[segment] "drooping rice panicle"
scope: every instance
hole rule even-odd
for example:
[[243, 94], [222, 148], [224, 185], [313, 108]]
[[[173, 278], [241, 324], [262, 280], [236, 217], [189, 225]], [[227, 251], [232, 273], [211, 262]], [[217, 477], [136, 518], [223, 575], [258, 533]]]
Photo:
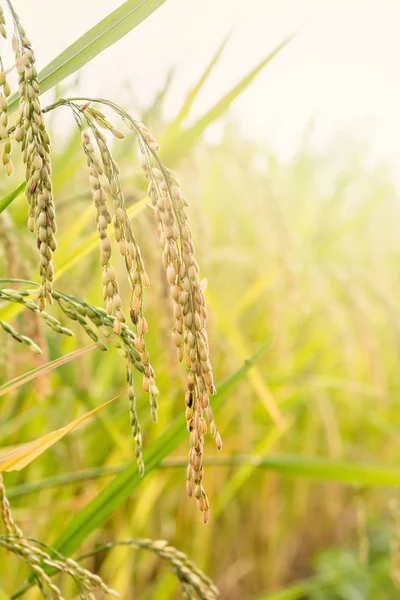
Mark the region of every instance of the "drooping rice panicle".
[[[11, 289], [2, 288], [0, 291], [0, 301], [15, 302], [22, 304], [32, 312], [38, 314], [51, 329], [57, 333], [69, 336], [73, 336], [73, 333], [68, 329], [62, 326], [58, 320], [44, 311], [40, 311], [36, 304], [31, 300], [27, 299], [21, 292]], [[5, 332], [10, 334], [15, 340], [31, 348], [36, 354], [42, 354], [41, 348], [27, 336], [22, 335], [14, 330], [14, 329], [10, 324], [0, 321], [0, 325]]]
[[35, 232], [37, 237], [37, 246], [40, 253], [40, 268], [41, 284], [38, 291], [39, 309], [44, 310], [47, 301], [52, 302], [52, 285], [54, 274], [52, 263], [52, 257], [56, 247], [56, 231], [55, 208], [53, 198], [51, 176], [50, 139], [46, 130], [39, 99], [39, 86], [35, 64], [35, 57], [29, 40], [10, 2], [8, 2], [13, 16], [15, 33], [13, 40], [13, 46], [16, 56], [19, 81], [20, 104], [15, 135], [16, 141], [21, 142], [24, 163], [26, 164], [26, 194], [29, 205], [28, 220], [28, 227], [31, 232]]
[[104, 114], [96, 109], [85, 106], [79, 109], [85, 111], [85, 116], [96, 140], [99, 149], [105, 176], [107, 178], [114, 205], [114, 216], [112, 220], [116, 240], [118, 244], [119, 251], [124, 260], [132, 292], [130, 302], [130, 318], [136, 330], [135, 347], [140, 352], [145, 371], [143, 378], [143, 388], [149, 394], [152, 419], [157, 423], [157, 396], [152, 393], [150, 380], [154, 378], [154, 372], [151, 366], [145, 342], [145, 335], [149, 329], [143, 311], [143, 287], [149, 287], [150, 281], [144, 265], [140, 249], [135, 239], [125, 207], [124, 197], [119, 177], [119, 168], [113, 159], [104, 135], [99, 131], [94, 122], [111, 131], [119, 140], [125, 136], [113, 127], [106, 119]]
[[100, 590], [104, 593], [116, 597], [120, 597], [115, 591], [109, 588], [99, 576], [92, 573], [70, 558], [65, 557], [46, 545], [25, 536], [14, 520], [7, 497], [2, 475], [0, 473], [0, 520], [3, 524], [6, 534], [0, 534], [0, 545], [10, 552], [14, 554], [28, 565], [32, 572], [35, 581], [44, 598], [51, 598], [55, 600], [65, 600], [59, 587], [53, 583], [44, 567], [49, 567], [57, 572], [65, 574], [72, 578], [79, 592], [79, 597], [88, 600], [93, 600], [93, 591]]
[[[94, 148], [87, 131], [82, 131], [82, 137], [84, 150], [86, 155], [90, 173], [89, 177], [93, 202], [96, 208], [96, 218], [100, 240], [100, 261], [103, 268], [103, 297], [106, 303], [106, 310], [109, 315], [116, 314], [113, 328], [114, 334], [121, 335], [123, 326], [126, 322], [114, 269], [110, 266], [109, 262], [111, 255], [111, 243], [107, 233], [111, 218], [107, 205], [106, 194], [101, 184], [100, 177], [103, 173], [103, 169], [95, 153]], [[117, 205], [114, 220], [120, 252], [124, 258], [133, 289], [143, 286], [141, 276], [147, 276], [143, 268], [139, 250], [134, 242], [130, 227], [129, 220], [124, 209], [122, 194], [119, 184], [114, 175], [115, 167], [109, 154], [106, 150], [107, 146], [100, 133], [96, 128], [92, 128], [98, 143], [114, 200]], [[149, 394], [152, 418], [155, 422], [157, 418], [158, 391], [154, 383], [154, 372], [149, 361], [149, 356], [145, 346], [144, 335], [147, 329], [147, 322], [141, 313], [143, 308], [140, 306], [137, 318], [132, 318], [133, 310], [131, 307], [131, 318], [136, 327], [136, 336], [133, 341], [135, 349], [139, 352], [144, 370], [143, 379], [143, 388]], [[136, 401], [134, 392], [132, 371], [129, 357], [128, 356], [127, 375], [130, 420], [133, 434], [136, 444], [136, 454], [140, 475], [144, 474], [144, 466], [142, 452], [142, 439], [139, 422], [136, 410]]]
[[[141, 449], [142, 445], [141, 435], [139, 438], [140, 426], [137, 416], [132, 374], [132, 366], [143, 376], [146, 372], [146, 368], [142, 361], [142, 355], [136, 348], [135, 341], [136, 337], [126, 324], [122, 324], [120, 336], [113, 335], [116, 317], [109, 315], [104, 309], [91, 305], [80, 299], [55, 291], [54, 296], [63, 311], [68, 317], [78, 321], [87, 332], [98, 344], [101, 343], [103, 347], [100, 349], [107, 349], [99, 339], [95, 332], [90, 333], [85, 319], [89, 319], [99, 330], [102, 335], [121, 352], [126, 360], [129, 406], [132, 431], [137, 444]], [[151, 405], [157, 408], [159, 392], [152, 374], [149, 380], [149, 392], [151, 399]], [[140, 452], [138, 459], [139, 469], [141, 473], [143, 469], [143, 460]]]
[[[0, 141], [2, 141], [2, 162], [5, 167], [7, 175], [10, 176], [13, 171], [13, 165], [11, 159], [11, 143], [8, 132], [8, 104], [7, 99], [10, 95], [11, 91], [10, 87], [6, 79], [6, 73], [1, 56], [0, 59], [0, 84], [1, 88], [0, 95]], [[0, 6], [0, 34], [5, 40], [7, 36], [5, 25], [6, 24], [3, 10]]]
[[171, 545], [165, 540], [155, 540], [143, 538], [136, 538], [109, 543], [83, 555], [78, 560], [94, 556], [95, 554], [121, 546], [147, 550], [159, 556], [169, 567], [177, 578], [181, 586], [182, 592], [191, 600], [198, 598], [201, 600], [218, 600], [220, 594], [218, 589], [210, 578], [206, 576], [203, 572], [188, 556]]
[[136, 446], [136, 458], [140, 476], [143, 476], [144, 472], [144, 464], [142, 450], [142, 437], [139, 420], [136, 408], [136, 399], [134, 389], [132, 366], [130, 360], [128, 360], [126, 368], [126, 378], [128, 386], [128, 396], [129, 404], [130, 422], [132, 430], [132, 434], [135, 440]]
[[111, 222], [111, 216], [107, 206], [107, 198], [100, 179], [103, 172], [100, 162], [96, 154], [88, 132], [82, 130], [82, 142], [89, 169], [89, 179], [92, 199], [96, 210], [96, 220], [99, 237], [100, 263], [103, 268], [102, 278], [103, 288], [103, 298], [105, 302], [107, 313], [111, 315], [115, 314], [116, 318], [114, 325], [114, 331], [118, 336], [121, 332], [122, 324], [126, 322], [126, 318], [122, 308], [122, 302], [119, 293], [119, 288], [115, 271], [110, 264], [110, 260], [112, 252], [110, 239], [108, 235], [108, 226]]
[[13, 328], [10, 324], [0, 320], [0, 327], [14, 339], [18, 342], [28, 347], [37, 354], [42, 354], [41, 348], [32, 340], [27, 336], [21, 334], [15, 330]]
[[[137, 134], [139, 146], [142, 156], [142, 167], [148, 183], [148, 194], [157, 226], [157, 230], [162, 256], [162, 260], [174, 305], [175, 323], [172, 334], [180, 362], [184, 359], [188, 370], [187, 391], [185, 396], [187, 428], [190, 434], [190, 448], [187, 472], [187, 491], [189, 496], [194, 495], [206, 523], [209, 517], [209, 502], [203, 486], [204, 469], [203, 462], [204, 436], [207, 430], [206, 418], [218, 449], [222, 449], [222, 441], [217, 429], [208, 395], [217, 393], [214, 384], [206, 327], [207, 313], [204, 291], [205, 285], [198, 274], [200, 270], [195, 255], [195, 248], [188, 220], [189, 201], [183, 195], [177, 176], [164, 165], [158, 155], [159, 146], [146, 126], [135, 120], [125, 111], [113, 102], [103, 99], [75, 98], [67, 100], [63, 99], [48, 107], [49, 111], [61, 104], [70, 105], [73, 110], [88, 111], [89, 119], [93, 119], [104, 128], [109, 130], [118, 138], [124, 137], [101, 112], [91, 106], [91, 102], [97, 102], [108, 106], [121, 116], [126, 126]], [[104, 137], [96, 133], [101, 153], [106, 146]], [[112, 159], [107, 159], [107, 171], [117, 167]], [[141, 327], [137, 331], [136, 344], [140, 344]], [[120, 235], [120, 221], [115, 222], [117, 235]], [[77, 108], [76, 101], [84, 101], [85, 105]], [[147, 326], [143, 320], [143, 332]], [[137, 319], [134, 313], [133, 320]]]
[[0, 7], [0, 32], [1, 36], [5, 39], [7, 38], [7, 35], [5, 25], [6, 23], [3, 9], [4, 8]]
[[18, 276], [21, 259], [20, 253], [18, 251], [18, 241], [13, 223], [7, 211], [3, 211], [0, 215], [0, 257], [7, 273], [8, 273], [10, 277], [15, 278]]
[[194, 495], [206, 522], [209, 516], [209, 502], [202, 483], [204, 474], [202, 462], [204, 439], [207, 427], [203, 414], [207, 417], [211, 434], [214, 438], [218, 449], [222, 449], [222, 440], [217, 430], [209, 400], [209, 394], [215, 394], [215, 390], [206, 329], [207, 313], [203, 286], [199, 276], [199, 266], [195, 257], [195, 249], [188, 220], [188, 201], [183, 195], [176, 175], [164, 166], [156, 153], [160, 149], [149, 131], [144, 125], [131, 121], [131, 126], [138, 134], [143, 159], [142, 166], [146, 177], [149, 183], [148, 194], [151, 201], [156, 222], [163, 262], [174, 303], [175, 324], [173, 332], [173, 340], [177, 350], [179, 360], [185, 359], [188, 370], [188, 387], [185, 398], [187, 427], [190, 433], [190, 442], [189, 463], [187, 471], [187, 489], [189, 496]]

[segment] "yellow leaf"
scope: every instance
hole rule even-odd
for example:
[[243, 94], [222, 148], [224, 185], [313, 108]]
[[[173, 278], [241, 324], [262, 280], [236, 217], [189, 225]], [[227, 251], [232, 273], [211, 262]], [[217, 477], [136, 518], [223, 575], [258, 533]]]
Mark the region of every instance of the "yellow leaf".
[[47, 434], [38, 439], [32, 441], [15, 447], [11, 450], [8, 448], [0, 451], [0, 473], [12, 471], [17, 471], [21, 470], [46, 450], [52, 446], [58, 441], [84, 421], [103, 408], [115, 400], [117, 396], [78, 418], [62, 428]]

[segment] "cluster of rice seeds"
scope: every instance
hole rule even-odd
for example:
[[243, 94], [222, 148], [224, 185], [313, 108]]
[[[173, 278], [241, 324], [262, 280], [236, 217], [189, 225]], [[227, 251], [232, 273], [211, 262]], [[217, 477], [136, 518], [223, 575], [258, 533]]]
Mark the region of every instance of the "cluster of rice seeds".
[[82, 131], [82, 138], [83, 146], [89, 169], [89, 179], [92, 199], [96, 210], [96, 218], [97, 226], [100, 242], [100, 263], [103, 268], [102, 278], [103, 288], [103, 296], [106, 306], [107, 313], [111, 315], [115, 314], [116, 318], [114, 325], [114, 333], [118, 335], [121, 334], [122, 324], [126, 322], [126, 318], [122, 308], [122, 303], [119, 293], [119, 288], [115, 271], [110, 264], [111, 252], [111, 243], [108, 234], [108, 226], [111, 222], [111, 216], [108, 210], [106, 194], [102, 186], [100, 178], [103, 172], [100, 162], [95, 153], [94, 147], [87, 131]]
[[[28, 293], [16, 291], [17, 290], [2, 288], [4, 289], [0, 289], [0, 301], [14, 302], [19, 303], [34, 313], [39, 314], [47, 326], [55, 332], [62, 335], [73, 336], [73, 333], [68, 329], [62, 326], [60, 322], [54, 317], [49, 314], [45, 311], [40, 311], [35, 303], [27, 298]], [[22, 336], [13, 330], [9, 324], [2, 322], [0, 324], [4, 330], [12, 335], [19, 342], [29, 345], [36, 352], [40, 354], [42, 353], [41, 349], [31, 340], [25, 336]]]
[[[11, 142], [9, 138], [8, 127], [8, 106], [7, 99], [12, 91], [6, 79], [6, 73], [0, 58], [0, 85], [1, 89], [0, 94], [0, 140], [3, 144], [2, 151], [2, 162], [5, 167], [7, 175], [10, 176], [13, 170], [13, 166], [10, 155], [11, 155]], [[5, 40], [7, 36], [5, 26], [5, 20], [2, 8], [0, 6], [0, 34]]]
[[[118, 291], [118, 286], [115, 270], [110, 266], [109, 261], [111, 254], [111, 245], [107, 232], [111, 217], [107, 208], [106, 195], [100, 181], [100, 177], [103, 173], [103, 169], [96, 155], [88, 133], [83, 130], [82, 135], [83, 144], [90, 172], [90, 181], [92, 198], [96, 208], [96, 218], [100, 240], [100, 262], [104, 268], [102, 276], [103, 288], [103, 296], [106, 303], [106, 310], [109, 315], [116, 314], [113, 328], [114, 334], [121, 335], [123, 326], [126, 321]], [[144, 317], [140, 314], [136, 318], [132, 317], [134, 308], [131, 308], [131, 316], [136, 328], [137, 334], [132, 342], [140, 357], [144, 369], [143, 380], [143, 388], [150, 396], [151, 413], [153, 420], [157, 421], [158, 391], [154, 382], [154, 372], [150, 364], [144, 341], [144, 335], [147, 330], [147, 323]], [[117, 225], [116, 232], [120, 232], [118, 240], [120, 252], [124, 257], [126, 266], [131, 277], [139, 277], [139, 280], [133, 279], [133, 298], [135, 298], [135, 290], [139, 286], [141, 291], [141, 284], [139, 270], [134, 268], [133, 260], [140, 256], [131, 237], [128, 217], [122, 207], [118, 205], [116, 212]], [[127, 374], [130, 420], [132, 429], [132, 433], [136, 443], [136, 455], [140, 474], [144, 474], [144, 466], [142, 452], [142, 438], [136, 408], [136, 401], [134, 392], [132, 371], [130, 361], [128, 361]], [[93, 130], [98, 144], [107, 178], [111, 186], [113, 197], [118, 196], [119, 202], [123, 202], [121, 190], [112, 175], [115, 171], [115, 165], [108, 151], [105, 140], [95, 127]], [[141, 274], [147, 275], [143, 269]]]
[[14, 278], [18, 277], [21, 266], [23, 270], [23, 265], [21, 265], [21, 259], [18, 247], [18, 242], [13, 223], [7, 211], [3, 211], [0, 215], [0, 257], [4, 266], [4, 270], [10, 277]]
[[140, 476], [143, 476], [144, 472], [143, 449], [142, 437], [139, 420], [136, 408], [136, 399], [134, 389], [132, 366], [129, 360], [126, 367], [126, 377], [128, 388], [129, 411], [130, 415], [130, 421], [132, 432], [136, 445], [136, 459]]
[[209, 502], [203, 487], [203, 467], [202, 462], [204, 442], [204, 435], [208, 429], [203, 415], [205, 411], [211, 433], [219, 450], [222, 446], [222, 441], [215, 424], [212, 410], [209, 403], [209, 394], [216, 394], [210, 360], [206, 325], [207, 315], [205, 299], [199, 276], [199, 267], [195, 257], [195, 250], [190, 228], [187, 221], [188, 217], [187, 209], [189, 205], [187, 199], [183, 196], [176, 176], [162, 164], [156, 154], [158, 146], [145, 125], [138, 124], [139, 141], [143, 156], [142, 166], [149, 183], [148, 194], [154, 210], [163, 262], [174, 303], [175, 324], [173, 332], [173, 340], [181, 361], [184, 354], [188, 371], [188, 388], [185, 396], [187, 427], [190, 433], [191, 446], [187, 474], [187, 489], [189, 496], [194, 495], [206, 522], [209, 516]]
[[29, 348], [37, 354], [42, 354], [41, 348], [31, 339], [27, 336], [21, 334], [15, 330], [10, 324], [0, 320], [0, 326], [6, 333], [10, 334], [13, 339]]
[[[111, 316], [102, 308], [94, 306], [76, 297], [70, 296], [54, 290], [54, 299], [58, 302], [61, 309], [67, 317], [78, 322], [92, 339], [97, 342], [101, 341], [95, 331], [88, 325], [88, 320], [99, 330], [101, 334], [117, 348], [120, 352], [140, 373], [144, 373], [144, 367], [141, 361], [140, 354], [135, 350], [133, 342], [136, 335], [125, 325], [122, 326], [121, 334], [115, 337], [113, 329], [116, 318]], [[105, 351], [107, 347], [102, 343], [100, 349]]]
[[149, 550], [155, 553], [171, 567], [178, 579], [186, 598], [190, 600], [197, 597], [203, 600], [217, 600], [220, 596], [219, 591], [211, 579], [204, 574], [188, 557], [187, 555], [170, 545], [167, 541], [163, 540], [138, 539], [133, 541], [132, 545]]
[[20, 23], [16, 21], [16, 35], [13, 39], [13, 45], [17, 60], [17, 70], [19, 78], [20, 107], [15, 134], [15, 140], [22, 143], [23, 159], [26, 166], [26, 194], [29, 205], [28, 227], [31, 232], [36, 232], [37, 238], [37, 244], [40, 254], [40, 268], [41, 284], [38, 292], [39, 308], [43, 311], [48, 300], [52, 304], [52, 285], [54, 274], [52, 263], [52, 257], [56, 247], [56, 232], [55, 209], [52, 192], [50, 150], [50, 139], [46, 130], [39, 100], [39, 87], [35, 65], [35, 58], [28, 39]]
[[[105, 175], [108, 181], [114, 205], [113, 227], [120, 254], [124, 259], [132, 290], [130, 305], [130, 314], [131, 320], [136, 329], [135, 347], [140, 354], [145, 370], [143, 378], [143, 388], [149, 394], [152, 420], [157, 423], [157, 395], [151, 391], [151, 381], [154, 377], [154, 372], [151, 366], [145, 342], [145, 335], [148, 331], [148, 324], [143, 312], [143, 287], [150, 287], [150, 279], [145, 269], [140, 249], [134, 237], [125, 207], [124, 198], [119, 178], [119, 169], [112, 157], [104, 136], [92, 123], [92, 131], [100, 152]], [[119, 139], [125, 138], [124, 134], [118, 130], [109, 122], [101, 111], [85, 106], [85, 116], [91, 117], [102, 127], [109, 130]]]
[[118, 593], [108, 587], [100, 577], [83, 568], [74, 560], [64, 557], [45, 545], [31, 539], [27, 539], [13, 518], [2, 477], [0, 473], [0, 518], [4, 525], [7, 534], [0, 536], [0, 545], [17, 556], [27, 564], [31, 569], [36, 583], [43, 597], [58, 600], [64, 600], [61, 590], [53, 583], [42, 566], [48, 566], [71, 577], [74, 581], [79, 591], [79, 597], [88, 600], [94, 600], [93, 591], [100, 589], [105, 593], [119, 598]]
[[6, 39], [7, 35], [5, 27], [5, 19], [3, 10], [0, 6], [0, 33], [3, 38]]

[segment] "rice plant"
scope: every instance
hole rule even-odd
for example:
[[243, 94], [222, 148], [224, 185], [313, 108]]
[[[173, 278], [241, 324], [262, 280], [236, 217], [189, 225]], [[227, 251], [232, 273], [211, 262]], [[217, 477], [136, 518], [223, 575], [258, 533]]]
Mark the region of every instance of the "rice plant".
[[[13, 31], [12, 40], [19, 85], [19, 105], [15, 126], [9, 127], [7, 98], [11, 92], [4, 69], [2, 73], [3, 97], [1, 111], [3, 150], [3, 162], [8, 176], [12, 175], [11, 144], [13, 140], [21, 144], [22, 159], [25, 165], [25, 192], [28, 202], [28, 230], [35, 234], [39, 256], [40, 283], [36, 292], [37, 304], [32, 301], [29, 293], [3, 289], [0, 298], [5, 302], [17, 302], [34, 313], [58, 333], [74, 335], [44, 309], [56, 299], [65, 315], [77, 321], [103, 351], [107, 346], [89, 324], [87, 319], [102, 330], [102, 337], [108, 336], [125, 356], [131, 428], [136, 445], [136, 457], [139, 474], [144, 475], [143, 445], [134, 389], [133, 367], [143, 375], [143, 389], [149, 394], [152, 420], [157, 422], [158, 392], [144, 337], [148, 330], [144, 309], [143, 289], [151, 285], [126, 210], [118, 166], [112, 156], [106, 137], [100, 129], [107, 129], [119, 140], [126, 136], [113, 125], [99, 109], [92, 106], [96, 102], [111, 106], [128, 128], [136, 133], [142, 156], [142, 166], [149, 185], [148, 193], [155, 218], [163, 260], [175, 305], [174, 341], [181, 362], [184, 356], [188, 373], [188, 390], [185, 397], [187, 427], [190, 433], [191, 446], [187, 478], [188, 495], [192, 496], [192, 481], [197, 502], [206, 523], [209, 516], [209, 501], [202, 485], [203, 477], [202, 455], [207, 424], [203, 416], [205, 412], [218, 448], [222, 447], [207, 394], [215, 394], [206, 329], [207, 313], [188, 218], [188, 201], [183, 197], [177, 177], [164, 166], [157, 154], [159, 148], [146, 126], [135, 120], [120, 107], [106, 100], [86, 99], [84, 104], [77, 104], [78, 99], [63, 99], [42, 110], [40, 102], [40, 88], [32, 45], [11, 2], [7, 0]], [[50, 138], [46, 128], [44, 113], [66, 106], [71, 109], [82, 139], [83, 150], [89, 171], [89, 181], [99, 239], [99, 253], [105, 310], [90, 306], [82, 300], [62, 295], [53, 289], [54, 272], [52, 255], [56, 250], [56, 212], [51, 175]], [[23, 534], [12, 518], [3, 485], [3, 519], [7, 534], [4, 544], [28, 563], [44, 597], [62, 598], [61, 592], [38, 563], [44, 562], [47, 567], [55, 566], [50, 557], [32, 546], [13, 538], [23, 538]], [[129, 316], [135, 332], [128, 328], [115, 270], [111, 265], [112, 250], [107, 228], [112, 223], [120, 255], [124, 260], [130, 287]], [[101, 580], [87, 572], [67, 568], [69, 558], [60, 564], [76, 580], [81, 578], [81, 597], [91, 598], [93, 587], [101, 587], [106, 594], [111, 592]], [[41, 354], [39, 346], [28, 337], [18, 332], [8, 322], [0, 321], [3, 331], [15, 340]], [[192, 597], [191, 572], [189, 567], [183, 587], [185, 597]], [[106, 178], [113, 206], [111, 215], [101, 176]], [[0, 17], [3, 37], [7, 38], [5, 17], [2, 9]], [[197, 590], [201, 597], [214, 597], [217, 591], [203, 592], [200, 585]], [[10, 243], [5, 246], [6, 255], [10, 258]], [[16, 279], [9, 279], [10, 284], [21, 283]], [[7, 221], [2, 218], [5, 235]]]
[[[108, 98], [59, 91], [48, 105], [41, 96], [141, 22], [163, 2], [128, 0], [43, 69], [38, 66], [23, 20], [7, 2], [0, 15], [1, 55], [8, 44], [15, 54], [10, 64], [3, 58], [0, 100], [3, 167], [0, 182], [0, 473], [0, 598], [96, 598], [104, 595], [161, 600], [180, 598], [279, 599], [397, 598], [399, 573], [398, 490], [398, 346], [399, 342], [397, 192], [385, 167], [365, 169], [362, 150], [338, 139], [324, 155], [313, 154], [306, 136], [294, 159], [282, 162], [269, 148], [250, 142], [228, 118], [221, 141], [212, 147], [201, 137], [206, 127], [226, 113], [231, 104], [281, 51], [291, 52], [291, 38], [283, 42], [198, 120], [185, 124], [193, 104], [230, 45], [224, 41], [169, 123], [164, 120], [162, 107], [171, 79], [143, 114]], [[61, 112], [71, 127], [66, 140], [59, 138], [55, 124]], [[201, 519], [185, 493], [185, 483], [201, 512]], [[19, 90], [10, 89], [17, 73]]]

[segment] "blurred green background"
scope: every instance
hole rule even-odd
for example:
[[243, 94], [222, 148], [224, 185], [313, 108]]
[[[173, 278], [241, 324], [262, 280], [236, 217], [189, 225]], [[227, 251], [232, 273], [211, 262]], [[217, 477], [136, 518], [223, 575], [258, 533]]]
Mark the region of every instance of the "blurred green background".
[[[132, 537], [164, 538], [191, 557], [216, 583], [224, 600], [352, 600], [397, 598], [400, 533], [397, 487], [381, 486], [381, 474], [397, 466], [400, 455], [400, 367], [399, 194], [385, 165], [371, 167], [367, 148], [339, 137], [321, 153], [314, 152], [312, 125], [291, 160], [283, 160], [268, 147], [247, 139], [233, 119], [225, 118], [221, 140], [211, 145], [201, 136], [208, 122], [185, 129], [180, 121], [165, 122], [163, 108], [169, 82], [140, 116], [160, 142], [163, 162], [178, 173], [185, 194], [191, 202], [190, 218], [202, 275], [208, 279], [209, 337], [216, 382], [222, 382], [268, 342], [269, 348], [231, 393], [215, 416], [225, 445], [219, 456], [206, 438], [207, 465], [205, 479], [212, 514], [207, 526], [185, 492], [185, 468], [167, 464], [151, 472], [117, 510], [83, 542], [82, 552], [107, 542]], [[129, 424], [124, 361], [114, 348], [105, 353], [94, 351], [3, 397], [0, 405], [1, 445], [14, 445], [52, 431], [119, 393], [120, 398], [21, 472], [8, 474], [5, 480], [16, 519], [27, 534], [52, 545], [72, 517], [103, 489], [113, 476], [88, 477], [33, 491], [20, 486], [91, 468], [123, 464], [133, 459], [134, 447]], [[185, 369], [177, 363], [170, 333], [174, 321], [153, 220], [142, 199], [146, 194], [134, 137], [114, 144], [128, 206], [139, 205], [132, 222], [153, 285], [145, 294], [145, 310], [149, 326], [147, 343], [160, 391], [159, 424], [150, 423], [146, 395], [136, 386], [146, 448], [180, 415], [184, 429]], [[92, 250], [88, 240], [95, 229], [84, 159], [72, 121], [68, 136], [60, 136], [50, 114], [49, 121], [53, 136], [53, 181], [59, 228], [55, 269], [59, 276], [54, 287], [102, 306], [102, 289], [96, 242]], [[166, 600], [180, 597], [177, 581], [155, 556], [117, 547], [86, 562], [127, 600], [136, 598]], [[1, 383], [47, 361], [88, 344], [90, 340], [55, 308], [52, 313], [76, 333], [73, 339], [53, 334], [36, 318], [1, 305], [0, 318], [9, 318], [17, 330], [30, 335], [45, 351], [39, 359], [1, 333]], [[35, 240], [26, 230], [26, 200], [20, 196], [10, 207], [6, 216], [14, 246], [3, 248], [0, 277], [36, 278]], [[28, 573], [15, 557], [2, 554], [0, 562], [0, 588], [10, 595], [20, 587]], [[1, 180], [2, 197], [23, 181], [23, 168], [15, 157], [15, 174], [12, 181]], [[225, 99], [220, 111], [210, 115], [209, 123], [226, 114], [234, 97]], [[186, 440], [170, 458], [186, 458], [189, 446]], [[123, 266], [114, 253], [120, 281], [125, 281]], [[257, 467], [255, 458], [273, 455], [270, 461]], [[393, 483], [400, 483], [400, 476], [393, 469]], [[183, 117], [194, 99], [189, 94]], [[39, 597], [32, 590], [25, 597]], [[126, 285], [122, 297], [130, 297]]]

